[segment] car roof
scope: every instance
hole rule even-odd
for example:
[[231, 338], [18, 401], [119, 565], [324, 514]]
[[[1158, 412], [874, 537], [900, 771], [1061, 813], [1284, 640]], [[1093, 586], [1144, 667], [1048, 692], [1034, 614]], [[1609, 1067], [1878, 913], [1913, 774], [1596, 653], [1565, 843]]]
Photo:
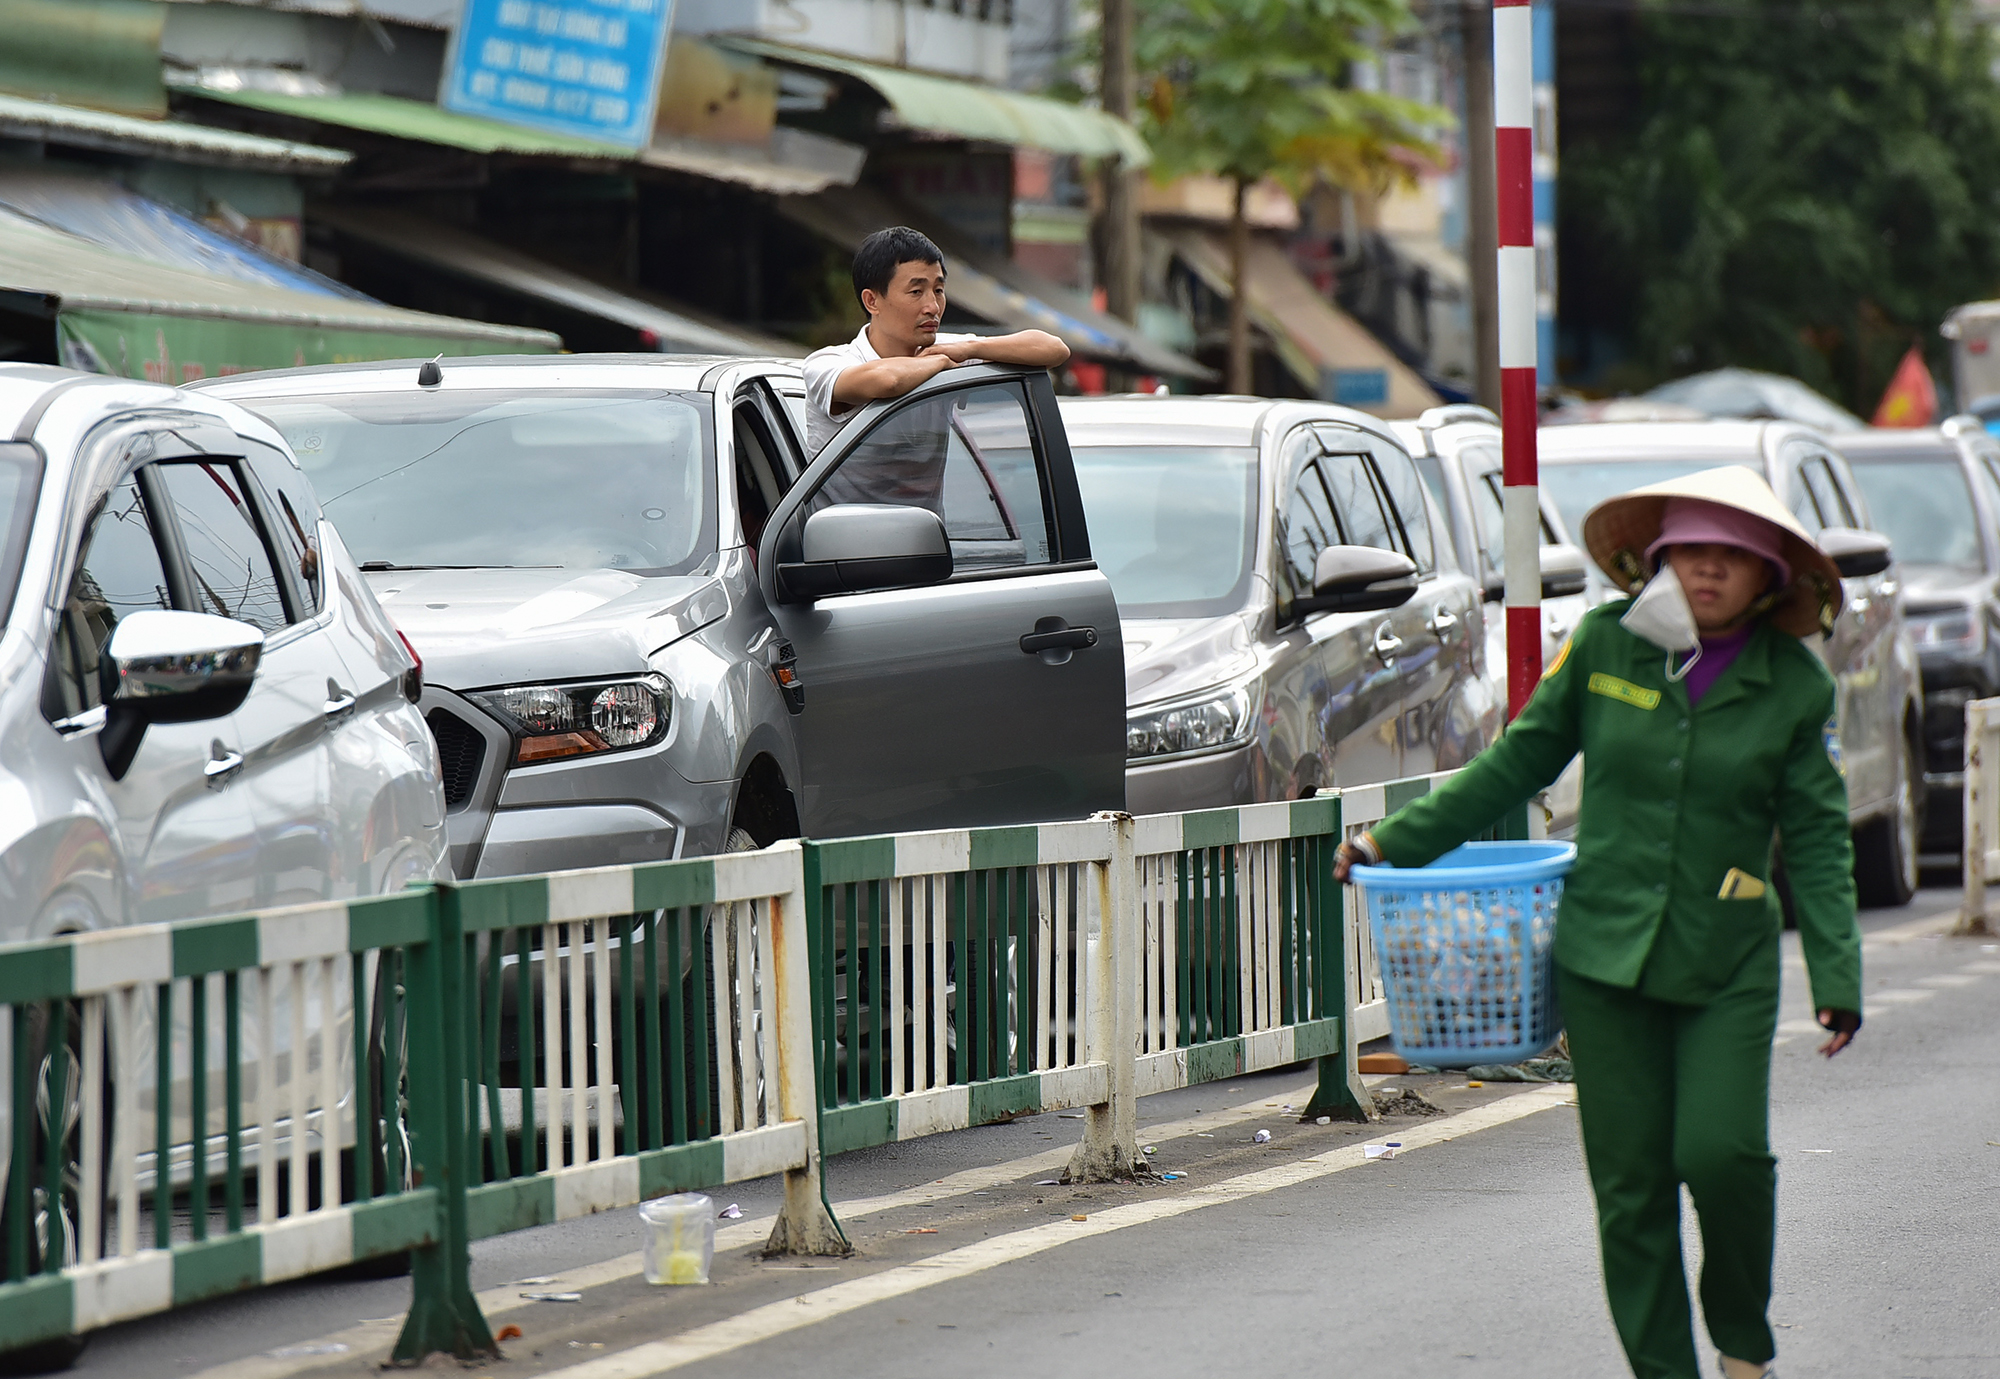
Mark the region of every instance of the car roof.
[[1057, 400], [1073, 445], [1093, 443], [1079, 438], [1095, 430], [1107, 434], [1098, 444], [1124, 443], [1107, 437], [1113, 432], [1132, 435], [1137, 440], [1154, 431], [1168, 433], [1181, 444], [1256, 445], [1270, 431], [1310, 419], [1345, 424], [1391, 439], [1395, 436], [1386, 422], [1354, 409], [1320, 401], [1227, 395], [1120, 394], [1116, 395], [1064, 395]]
[[[445, 389], [527, 388], [552, 389], [583, 386], [685, 391], [701, 390], [718, 367], [739, 364], [776, 364], [796, 373], [799, 361], [773, 357], [681, 355], [632, 353], [596, 354], [456, 356], [438, 360]], [[220, 391], [235, 398], [393, 391], [417, 387], [417, 372], [426, 359], [381, 360], [266, 371], [203, 381], [192, 386], [206, 392]]]
[[1829, 443], [1816, 431], [1803, 425], [1765, 420], [1714, 419], [1710, 420], [1597, 423], [1543, 427], [1538, 432], [1538, 455], [1545, 462], [1600, 461], [1652, 458], [1666, 455], [1695, 458], [1713, 457], [1718, 465], [1738, 461], [1746, 456], [1762, 456], [1765, 443], [1776, 433], [1795, 434]]
[[184, 396], [168, 385], [37, 364], [0, 364], [0, 440], [31, 433], [42, 415], [57, 396], [76, 394], [78, 401], [89, 395], [100, 405], [123, 405], [162, 404]]

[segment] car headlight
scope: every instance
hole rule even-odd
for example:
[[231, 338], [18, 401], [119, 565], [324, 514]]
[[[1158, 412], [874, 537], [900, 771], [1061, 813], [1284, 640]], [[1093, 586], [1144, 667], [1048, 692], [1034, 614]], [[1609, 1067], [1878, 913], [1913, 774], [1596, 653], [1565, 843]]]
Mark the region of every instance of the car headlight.
[[1984, 623], [1978, 608], [1964, 607], [1935, 613], [1910, 615], [1907, 620], [1914, 644], [1921, 650], [1977, 651], [1983, 648], [1985, 635]]
[[1239, 743], [1249, 735], [1252, 701], [1248, 688], [1239, 686], [1188, 704], [1152, 709], [1128, 715], [1127, 760], [1133, 761], [1221, 749]]
[[513, 729], [516, 741], [514, 764], [523, 765], [560, 758], [641, 747], [658, 742], [665, 736], [671, 723], [672, 687], [663, 676], [653, 674], [616, 681], [575, 684], [519, 686], [475, 693], [468, 696]]

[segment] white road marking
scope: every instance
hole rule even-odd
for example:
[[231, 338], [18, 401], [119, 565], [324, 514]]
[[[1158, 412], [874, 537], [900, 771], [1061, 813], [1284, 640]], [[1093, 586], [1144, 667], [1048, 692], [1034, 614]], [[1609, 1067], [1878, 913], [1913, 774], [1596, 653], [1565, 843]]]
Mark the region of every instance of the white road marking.
[[1777, 1033], [1784, 1036], [1794, 1036], [1821, 1032], [1821, 1027], [1815, 1019], [1795, 1019], [1780, 1023], [1777, 1027]]
[[1965, 964], [1963, 970], [1968, 973], [1984, 975], [2000, 975], [2000, 960], [1983, 959]]
[[1934, 989], [1893, 988], [1870, 993], [1863, 999], [1872, 1004], [1908, 1004], [1930, 999], [1939, 993]]
[[[1316, 1180], [1367, 1163], [1362, 1143], [1349, 1143], [1316, 1156], [1256, 1171], [1170, 1197], [1157, 1198], [1092, 1213], [1086, 1221], [1053, 1222], [976, 1242], [911, 1265], [899, 1266], [783, 1300], [658, 1341], [552, 1372], [568, 1379], [646, 1379], [887, 1300], [1023, 1259], [1068, 1243], [1166, 1219]], [[1463, 1113], [1398, 1131], [1401, 1145], [1397, 1158], [1558, 1106], [1573, 1104], [1573, 1087], [1559, 1083], [1508, 1096]]]
[[[969, 1169], [903, 1191], [834, 1203], [836, 1216], [844, 1222], [912, 1206], [923, 1205], [1014, 1182], [1033, 1173], [1059, 1171], [1068, 1164], [1074, 1146], [1062, 1145], [1021, 1159]], [[338, 1356], [308, 1361], [262, 1353], [202, 1370], [189, 1379], [278, 1379], [347, 1361], [349, 1354], [392, 1346], [404, 1320], [399, 1316], [368, 1321], [291, 1346], [345, 1344], [349, 1349]], [[1266, 1094], [1248, 1102], [1142, 1128], [1148, 1143], [1177, 1139], [1276, 1114], [1287, 1104], [1303, 1109], [1317, 1087], [1316, 1081]], [[565, 1271], [557, 1277], [565, 1291], [584, 1291], [639, 1275], [643, 1256], [635, 1252]], [[776, 1217], [769, 1216], [717, 1226], [717, 1251], [759, 1247], [768, 1237]], [[537, 1306], [520, 1298], [518, 1285], [507, 1284], [474, 1294], [483, 1315], [488, 1319]], [[1386, 1079], [1380, 1075], [1363, 1079], [1371, 1086]]]
[[1956, 988], [1973, 984], [1980, 980], [1980, 976], [1976, 974], [1958, 973], [1947, 973], [1918, 978], [1919, 983], [1923, 985], [1944, 988]]

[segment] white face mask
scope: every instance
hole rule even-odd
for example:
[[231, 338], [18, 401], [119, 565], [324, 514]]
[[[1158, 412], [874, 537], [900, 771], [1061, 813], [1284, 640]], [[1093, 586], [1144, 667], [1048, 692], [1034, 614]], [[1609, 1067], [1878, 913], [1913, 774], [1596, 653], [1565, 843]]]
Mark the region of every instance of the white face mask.
[[[1669, 681], [1677, 682], [1686, 676], [1701, 655], [1699, 631], [1683, 587], [1670, 563], [1663, 562], [1655, 576], [1634, 600], [1620, 621], [1627, 630], [1667, 652], [1665, 673]], [[1674, 664], [1675, 653], [1694, 652], [1676, 671]]]

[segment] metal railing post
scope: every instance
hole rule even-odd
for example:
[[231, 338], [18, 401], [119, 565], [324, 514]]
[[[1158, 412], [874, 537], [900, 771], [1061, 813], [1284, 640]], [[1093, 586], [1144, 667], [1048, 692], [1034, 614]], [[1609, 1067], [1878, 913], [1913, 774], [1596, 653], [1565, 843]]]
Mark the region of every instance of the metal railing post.
[[826, 1203], [820, 1130], [819, 1040], [814, 1008], [815, 968], [821, 946], [813, 942], [808, 905], [809, 887], [817, 889], [817, 867], [808, 877], [804, 849], [797, 841], [776, 845], [791, 852], [792, 890], [772, 899], [771, 924], [776, 1028], [778, 1098], [781, 1118], [804, 1122], [806, 1165], [784, 1173], [784, 1202], [765, 1247], [765, 1254], [847, 1255], [853, 1251]]
[[1354, 1032], [1357, 952], [1350, 942], [1356, 927], [1350, 920], [1349, 906], [1359, 904], [1357, 895], [1333, 879], [1335, 852], [1343, 835], [1341, 799], [1338, 790], [1321, 790], [1318, 798], [1332, 798], [1335, 816], [1331, 832], [1319, 841], [1312, 859], [1310, 885], [1314, 932], [1323, 944], [1322, 957], [1315, 969], [1320, 984], [1320, 1008], [1340, 1010], [1340, 1052], [1318, 1059], [1318, 1085], [1301, 1118], [1325, 1116], [1363, 1122], [1378, 1118], [1358, 1069], [1358, 1050]]
[[1987, 815], [1992, 789], [1984, 779], [1984, 751], [1991, 701], [1973, 700], [1965, 705], [1962, 844], [1963, 850], [1963, 901], [1955, 933], [1963, 935], [1988, 933], [1986, 891], [1988, 879], [1988, 839]]
[[1152, 1170], [1138, 1146], [1136, 1131], [1136, 1062], [1138, 1054], [1138, 962], [1139, 914], [1133, 816], [1123, 812], [1106, 812], [1091, 816], [1109, 831], [1108, 857], [1098, 874], [1099, 940], [1092, 964], [1089, 1006], [1083, 1013], [1086, 1059], [1108, 1063], [1108, 1101], [1086, 1107], [1083, 1137], [1064, 1175], [1071, 1182], [1098, 1182], [1149, 1174]]
[[437, 1191], [438, 1227], [435, 1243], [412, 1251], [412, 1301], [392, 1357], [399, 1364], [414, 1364], [440, 1350], [462, 1359], [498, 1358], [498, 1348], [470, 1288], [467, 1192], [471, 1166], [465, 1118], [468, 1054], [465, 1044], [463, 937], [458, 894], [450, 884], [438, 884], [429, 891], [431, 922], [428, 940], [407, 952], [409, 1040], [412, 1049], [426, 1051], [408, 1059], [411, 1146], [416, 1184]]

